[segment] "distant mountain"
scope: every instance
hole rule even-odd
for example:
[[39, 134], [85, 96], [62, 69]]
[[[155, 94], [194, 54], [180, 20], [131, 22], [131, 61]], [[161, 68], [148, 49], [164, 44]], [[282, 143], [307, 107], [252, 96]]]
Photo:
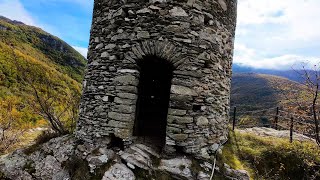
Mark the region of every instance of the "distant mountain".
[[302, 83], [304, 82], [303, 76], [302, 78], [301, 73], [304, 73], [300, 70], [276, 70], [264, 69], [260, 69], [244, 66], [237, 64], [233, 64], [233, 72], [236, 73], [249, 73], [266, 74], [278, 76], [284, 77], [290, 80]]
[[286, 95], [291, 96], [295, 94], [304, 92], [305, 88], [301, 84], [282, 77], [271, 75], [251, 73], [234, 73], [232, 78], [231, 97], [231, 106], [237, 106], [240, 111], [261, 110], [261, 109], [270, 108], [276, 107], [280, 105], [284, 105], [288, 104]]
[[[18, 67], [30, 67], [26, 73], [31, 77], [38, 81], [36, 85], [41, 90], [40, 93], [51, 90], [53, 93], [58, 94], [57, 99], [58, 103], [56, 108], [62, 108], [65, 102], [65, 95], [61, 92], [71, 93], [75, 92], [80, 95], [81, 89], [81, 82], [83, 78], [86, 61], [87, 60], [69, 45], [60, 39], [36, 27], [26, 25], [18, 21], [13, 21], [0, 15], [0, 121], [5, 120], [9, 115], [18, 119], [21, 124], [36, 124], [41, 117], [38, 116], [33, 104], [32, 88], [30, 84], [22, 80], [25, 76]], [[46, 85], [40, 82], [51, 82], [53, 89], [45, 89]], [[58, 83], [59, 88], [56, 87]]]
[[17, 21], [13, 21], [0, 15], [0, 35], [1, 45], [9, 47], [13, 46], [18, 50], [25, 55], [33, 57], [41, 61], [54, 65], [56, 69], [62, 73], [66, 73], [67, 74], [74, 79], [80, 82], [82, 79], [83, 74], [86, 63], [86, 59], [69, 45], [60, 39], [46, 32], [39, 28], [31, 26], [25, 25], [24, 23]]

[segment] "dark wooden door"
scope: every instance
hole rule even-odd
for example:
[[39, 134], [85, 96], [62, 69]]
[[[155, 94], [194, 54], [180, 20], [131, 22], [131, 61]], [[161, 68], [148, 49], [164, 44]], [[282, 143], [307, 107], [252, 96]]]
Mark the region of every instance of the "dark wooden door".
[[154, 57], [151, 57], [144, 59], [140, 65], [140, 75], [138, 93], [138, 99], [137, 104], [136, 115], [135, 130], [134, 135], [139, 136], [165, 137], [167, 120], [168, 107], [169, 103], [171, 83], [172, 77], [172, 69], [170, 64], [166, 61]]

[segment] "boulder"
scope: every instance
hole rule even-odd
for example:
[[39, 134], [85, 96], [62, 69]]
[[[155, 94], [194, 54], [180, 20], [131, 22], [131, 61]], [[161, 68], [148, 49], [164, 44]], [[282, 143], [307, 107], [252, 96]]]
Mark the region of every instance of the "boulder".
[[136, 179], [134, 173], [125, 165], [121, 163], [117, 163], [112, 166], [111, 167], [108, 171], [106, 171], [102, 179], [103, 180], [134, 180]]

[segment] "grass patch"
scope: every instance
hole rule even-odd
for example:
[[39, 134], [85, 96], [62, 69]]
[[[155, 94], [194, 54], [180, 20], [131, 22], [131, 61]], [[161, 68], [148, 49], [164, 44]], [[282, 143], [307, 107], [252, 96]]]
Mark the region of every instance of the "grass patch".
[[231, 132], [230, 135], [228, 144], [224, 147], [223, 152], [221, 157], [223, 162], [227, 163], [229, 165], [234, 169], [246, 169], [252, 177], [259, 179], [298, 179], [296, 180], [305, 179], [320, 179], [320, 150], [318, 146], [311, 142], [299, 142], [289, 143], [287, 139], [277, 138], [269, 138], [261, 137], [251, 134], [242, 134], [238, 132]]

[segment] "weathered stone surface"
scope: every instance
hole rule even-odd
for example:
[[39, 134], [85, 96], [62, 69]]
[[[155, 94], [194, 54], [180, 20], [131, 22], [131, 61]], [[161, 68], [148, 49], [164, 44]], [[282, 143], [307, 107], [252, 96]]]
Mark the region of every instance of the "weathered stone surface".
[[122, 84], [123, 85], [137, 85], [138, 83], [138, 79], [135, 77], [131, 75], [128, 75], [124, 76], [119, 76], [114, 79], [115, 82], [118, 82]]
[[174, 134], [169, 136], [171, 137], [171, 138], [177, 141], [183, 141], [187, 139], [188, 137], [188, 135], [184, 134]]
[[124, 152], [121, 152], [120, 154], [122, 159], [128, 163], [129, 163], [140, 168], [147, 170], [153, 169], [152, 159], [152, 156], [156, 156], [158, 159], [160, 156], [158, 154], [148, 147], [144, 145], [140, 144], [136, 144], [138, 145], [133, 145], [128, 149]]
[[179, 177], [190, 179], [190, 180], [193, 179], [190, 168], [192, 164], [192, 161], [188, 159], [182, 158], [174, 158], [176, 159], [165, 160], [161, 160], [159, 168], [160, 170], [164, 170], [169, 172]]
[[131, 105], [135, 104], [136, 101], [135, 100], [125, 99], [120, 98], [116, 97], [114, 101], [115, 103], [127, 105]]
[[209, 120], [205, 117], [203, 116], [198, 117], [196, 118], [196, 122], [197, 126], [207, 126], [209, 124]]
[[125, 114], [114, 112], [109, 112], [108, 115], [109, 118], [119, 121], [132, 121], [134, 117], [134, 116], [129, 114]]
[[150, 36], [149, 32], [145, 31], [138, 31], [137, 34], [137, 38], [140, 39], [145, 39], [150, 38]]
[[[9, 155], [1, 156], [0, 161], [0, 166], [1, 178], [6, 179], [6, 178], [18, 180], [50, 179], [59, 180], [75, 179], [74, 174], [69, 174], [72, 172], [81, 173], [84, 179], [91, 179], [99, 174], [101, 174], [103, 180], [134, 180], [137, 176], [141, 177], [141, 174], [135, 174], [131, 169], [141, 168], [145, 170], [145, 176], [152, 177], [152, 172], [156, 171], [170, 174], [170, 177], [176, 179], [200, 179], [207, 180], [210, 176], [212, 168], [212, 164], [208, 163], [207, 161], [197, 160], [197, 162], [192, 162], [192, 158], [188, 156], [165, 159], [162, 158], [153, 145], [135, 144], [131, 145], [123, 151], [114, 147], [113, 150], [107, 148], [110, 144], [102, 139], [99, 140], [99, 143], [94, 145], [90, 143], [78, 144], [79, 143], [72, 135], [69, 135], [53, 139], [48, 142], [41, 145], [33, 152], [27, 155], [23, 151], [19, 150]], [[224, 163], [223, 167], [216, 167], [216, 172], [228, 179], [249, 180], [248, 172], [241, 170], [234, 170]], [[198, 163], [199, 172], [192, 171], [193, 163]], [[100, 167], [108, 167], [104, 172]], [[224, 172], [219, 170], [224, 168]], [[82, 167], [75, 169], [73, 167]], [[61, 156], [62, 153], [66, 156]]]
[[134, 180], [136, 179], [134, 174], [128, 167], [121, 163], [118, 163], [114, 165], [107, 171], [106, 171], [102, 179], [103, 180], [116, 180], [114, 179], [121, 180]]
[[[268, 137], [275, 137], [288, 139], [290, 135], [290, 134], [289, 130], [283, 130], [279, 131], [272, 128], [260, 127], [253, 127], [255, 128], [251, 128], [243, 129], [239, 130], [239, 132], [246, 133], [250, 133], [255, 134], [259, 136]], [[302, 134], [299, 134], [294, 132], [293, 134], [293, 138], [294, 140], [303, 141], [313, 141], [315, 140], [311, 138]]]
[[197, 95], [196, 91], [190, 88], [182, 86], [174, 85], [172, 85], [171, 88], [171, 93], [176, 94], [182, 95], [197, 96]]
[[187, 111], [186, 110], [172, 109], [170, 107], [168, 114], [170, 115], [179, 116], [183, 116], [187, 114]]
[[128, 105], [116, 105], [114, 108], [115, 111], [122, 113], [130, 114], [135, 112], [135, 110], [132, 106]]
[[106, 58], [110, 56], [108, 52], [103, 52], [101, 55], [102, 58]]
[[148, 0], [151, 2], [149, 3], [154, 3], [158, 2], [159, 3], [164, 3], [170, 0]]
[[42, 161], [36, 164], [35, 169], [36, 171], [35, 176], [39, 178], [47, 179], [51, 179], [51, 177], [52, 177], [59, 172], [62, 171], [62, 168], [60, 164], [55, 157], [49, 155]]
[[226, 11], [227, 11], [228, 8], [226, 3], [225, 0], [218, 0], [218, 2], [223, 10]]
[[141, 9], [136, 12], [138, 14], [145, 14], [153, 12], [149, 9], [147, 8], [146, 8], [142, 9]]
[[169, 115], [168, 118], [168, 123], [173, 123], [182, 124], [193, 123], [193, 118], [191, 117], [185, 117], [173, 116]]
[[116, 44], [108, 44], [105, 48], [105, 49], [110, 50], [115, 48], [116, 46]]
[[137, 95], [136, 94], [126, 93], [117, 93], [117, 96], [121, 98], [126, 99], [136, 100], [137, 99]]
[[174, 8], [169, 11], [172, 16], [188, 16], [188, 15], [185, 10], [180, 7], [172, 7]]
[[231, 169], [229, 165], [225, 164], [224, 165], [225, 171], [226, 177], [227, 177], [231, 179], [235, 178], [233, 179], [244, 180], [250, 180], [250, 177], [247, 171], [243, 170], [237, 170]]

